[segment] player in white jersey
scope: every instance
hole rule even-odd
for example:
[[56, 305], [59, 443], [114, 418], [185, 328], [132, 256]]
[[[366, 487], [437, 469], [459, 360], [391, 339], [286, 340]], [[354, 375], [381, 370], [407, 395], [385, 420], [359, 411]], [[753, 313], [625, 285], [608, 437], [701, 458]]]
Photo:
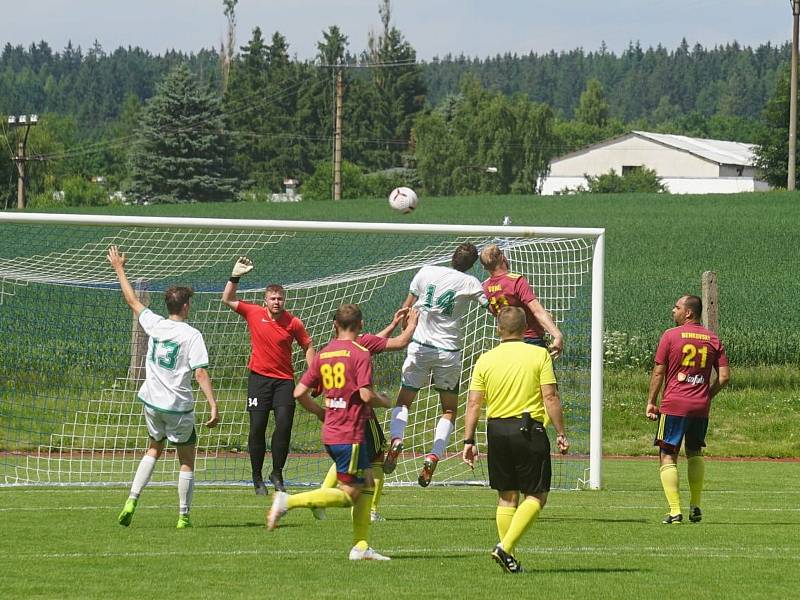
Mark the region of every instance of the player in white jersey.
[[420, 311], [419, 321], [402, 368], [401, 386], [390, 422], [391, 443], [384, 462], [384, 473], [391, 473], [396, 467], [398, 456], [403, 447], [403, 440], [410, 407], [420, 389], [426, 386], [432, 374], [434, 386], [439, 392], [442, 414], [436, 426], [431, 452], [426, 455], [417, 483], [424, 487], [429, 485], [434, 471], [447, 446], [453, 430], [457, 411], [458, 391], [461, 369], [461, 322], [472, 302], [488, 306], [480, 281], [466, 273], [478, 259], [478, 251], [472, 243], [462, 243], [454, 252], [451, 263], [453, 268], [430, 265], [421, 268], [411, 282], [409, 293], [403, 307], [413, 306]]
[[201, 333], [186, 323], [193, 293], [189, 287], [170, 287], [165, 293], [165, 301], [169, 314], [168, 320], [156, 315], [139, 301], [125, 274], [126, 257], [114, 246], [110, 246], [107, 257], [117, 275], [124, 298], [148, 336], [145, 380], [137, 396], [142, 404], [149, 435], [149, 447], [139, 465], [132, 484], [130, 494], [118, 519], [120, 524], [127, 527], [132, 520], [141, 491], [148, 483], [167, 439], [176, 447], [180, 466], [178, 483], [179, 505], [179, 517], [177, 528], [191, 527], [190, 512], [194, 477], [193, 473], [196, 441], [194, 406], [191, 383], [192, 371], [208, 403], [211, 418], [204, 424], [210, 428], [218, 424], [218, 413], [211, 380], [206, 369], [208, 365], [208, 353]]

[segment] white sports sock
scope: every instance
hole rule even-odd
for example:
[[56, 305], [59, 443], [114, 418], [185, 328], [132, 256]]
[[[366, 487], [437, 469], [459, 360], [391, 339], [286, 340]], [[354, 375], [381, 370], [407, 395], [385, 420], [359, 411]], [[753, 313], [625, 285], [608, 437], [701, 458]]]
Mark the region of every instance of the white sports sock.
[[130, 496], [132, 498], [138, 498], [142, 490], [148, 483], [151, 477], [157, 460], [156, 458], [146, 454], [142, 459], [138, 467], [131, 487]]
[[452, 421], [441, 416], [436, 426], [432, 452], [437, 458], [441, 458], [444, 454], [454, 427]]
[[188, 514], [190, 510], [192, 501], [193, 489], [194, 475], [192, 471], [180, 471], [179, 474], [178, 485], [178, 489], [180, 510], [180, 514]]
[[396, 406], [391, 412], [390, 433], [391, 439], [399, 438], [404, 439], [404, 433], [408, 420], [408, 407], [404, 406]]

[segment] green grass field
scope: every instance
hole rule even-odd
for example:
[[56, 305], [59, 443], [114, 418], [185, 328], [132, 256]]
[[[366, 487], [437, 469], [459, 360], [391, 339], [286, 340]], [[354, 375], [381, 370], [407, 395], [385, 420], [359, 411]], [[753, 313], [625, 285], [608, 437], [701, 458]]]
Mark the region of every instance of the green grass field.
[[703, 523], [672, 526], [659, 524], [666, 507], [659, 484], [655, 459], [605, 462], [605, 489], [597, 492], [553, 492], [542, 516], [522, 540], [517, 553], [527, 572], [518, 576], [504, 575], [487, 554], [495, 542], [494, 492], [484, 488], [392, 488], [385, 491], [382, 512], [389, 520], [372, 526], [372, 545], [394, 558], [389, 563], [350, 563], [346, 557], [351, 544], [349, 514], [343, 509], [330, 509], [327, 522], [315, 522], [308, 511], [291, 512], [274, 533], [265, 531], [262, 518], [267, 503], [245, 488], [197, 488], [194, 497], [193, 530], [176, 530], [176, 494], [174, 488], [147, 488], [130, 529], [119, 527], [115, 520], [128, 491], [120, 488], [80, 489], [0, 488], [0, 589], [4, 598], [128, 598], [137, 597], [228, 598], [317, 598], [332, 597], [417, 598], [580, 597], [603, 598], [791, 598], [800, 591], [800, 481], [797, 462], [708, 462]]

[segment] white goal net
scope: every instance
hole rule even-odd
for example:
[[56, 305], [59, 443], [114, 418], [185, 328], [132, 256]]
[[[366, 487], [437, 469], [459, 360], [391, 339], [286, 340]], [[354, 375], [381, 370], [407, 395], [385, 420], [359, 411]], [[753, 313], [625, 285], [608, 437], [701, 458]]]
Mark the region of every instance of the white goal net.
[[[146, 339], [121, 296], [114, 272], [104, 257], [110, 244], [118, 245], [128, 256], [127, 273], [142, 301], [164, 316], [163, 290], [173, 284], [190, 285], [196, 292], [189, 321], [204, 334], [221, 417], [221, 426], [210, 430], [198, 426], [197, 482], [215, 484], [250, 484], [246, 412], [249, 339], [245, 321], [219, 301], [235, 257], [249, 255], [257, 267], [241, 282], [239, 298], [260, 303], [266, 284], [281, 283], [287, 290], [286, 308], [303, 320], [318, 349], [332, 337], [332, 314], [341, 303], [358, 302], [365, 316], [366, 331], [377, 332], [385, 326], [405, 298], [411, 278], [425, 264], [448, 264], [455, 246], [467, 240], [479, 247], [495, 242], [504, 249], [514, 271], [525, 274], [565, 335], [565, 353], [555, 364], [572, 449], [567, 457], [554, 457], [554, 488], [598, 487], [600, 482], [600, 415], [602, 380], [602, 230], [499, 227], [373, 224], [0, 214], [3, 234], [0, 244], [0, 485], [128, 485], [147, 445], [147, 432], [136, 393], [142, 381]], [[493, 317], [475, 305], [464, 323], [462, 388], [457, 423], [450, 447], [437, 469], [434, 483], [487, 483], [485, 460], [471, 472], [460, 460], [464, 405], [472, 366], [479, 355], [497, 343]], [[319, 423], [298, 406], [284, 478], [291, 484], [317, 484], [323, 479], [330, 463], [319, 438]], [[410, 414], [405, 449], [387, 485], [415, 482], [439, 415], [438, 395], [429, 387], [421, 390]], [[375, 388], [396, 395], [404, 352], [383, 353], [374, 357]], [[174, 483], [177, 466], [170, 449], [152, 477], [154, 482]], [[202, 394], [196, 390], [198, 424], [207, 418]], [[298, 349], [293, 357], [298, 377], [305, 364]], [[389, 411], [377, 411], [388, 434]], [[478, 262], [471, 273], [482, 280], [486, 277]], [[477, 436], [480, 449], [486, 450], [483, 426]]]

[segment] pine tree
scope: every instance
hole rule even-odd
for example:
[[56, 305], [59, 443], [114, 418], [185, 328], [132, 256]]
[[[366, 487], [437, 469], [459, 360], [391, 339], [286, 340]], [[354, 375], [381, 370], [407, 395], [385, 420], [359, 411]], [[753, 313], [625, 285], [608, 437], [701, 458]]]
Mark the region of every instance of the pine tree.
[[766, 126], [762, 133], [758, 136], [756, 150], [756, 165], [764, 178], [772, 186], [785, 188], [788, 180], [788, 154], [790, 99], [790, 68], [783, 72], [776, 85], [775, 94], [764, 109], [763, 116]]
[[132, 169], [131, 193], [137, 198], [154, 202], [220, 201], [232, 199], [237, 187], [236, 179], [231, 176], [231, 169], [226, 160], [228, 142], [223, 125], [223, 119], [219, 98], [207, 89], [200, 86], [186, 65], [181, 64], [169, 73], [145, 107], [139, 127], [138, 138], [131, 155]]
[[412, 126], [415, 118], [424, 106], [426, 89], [421, 66], [416, 63], [416, 52], [397, 28], [391, 25], [391, 6], [389, 0], [382, 0], [379, 10], [383, 27], [382, 35], [369, 37], [368, 59], [377, 66], [372, 71], [375, 94], [372, 98], [372, 133], [376, 141], [368, 155], [372, 167], [383, 168], [402, 165], [403, 155], [408, 152]]

